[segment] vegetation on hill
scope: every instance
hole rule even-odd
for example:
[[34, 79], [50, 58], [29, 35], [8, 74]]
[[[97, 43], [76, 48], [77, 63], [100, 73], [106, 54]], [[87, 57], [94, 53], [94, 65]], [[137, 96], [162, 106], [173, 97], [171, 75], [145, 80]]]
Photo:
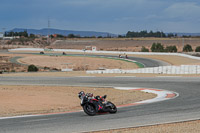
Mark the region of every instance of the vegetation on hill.
[[[156, 32], [151, 31], [149, 32], [145, 30], [138, 32], [131, 31], [133, 32], [129, 31], [127, 32], [126, 37], [129, 37], [127, 38], [132, 37], [176, 37], [177, 35], [178, 34], [169, 33], [171, 34], [166, 34], [163, 32], [158, 31]], [[119, 37], [121, 37], [120, 35]]]

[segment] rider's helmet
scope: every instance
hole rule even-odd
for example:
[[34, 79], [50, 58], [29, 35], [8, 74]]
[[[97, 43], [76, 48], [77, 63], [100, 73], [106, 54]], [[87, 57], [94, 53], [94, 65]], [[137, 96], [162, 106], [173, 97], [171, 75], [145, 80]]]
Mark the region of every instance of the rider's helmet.
[[88, 93], [88, 97], [93, 97], [93, 93]]
[[100, 96], [98, 96], [94, 97], [98, 100], [100, 100]]
[[84, 91], [82, 91], [78, 93], [78, 96], [81, 100], [81, 97], [85, 95]]

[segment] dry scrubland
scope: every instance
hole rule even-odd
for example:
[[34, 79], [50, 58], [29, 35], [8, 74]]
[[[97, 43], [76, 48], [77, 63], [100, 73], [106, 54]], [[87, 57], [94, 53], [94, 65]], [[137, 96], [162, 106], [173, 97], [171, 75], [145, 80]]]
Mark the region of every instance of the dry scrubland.
[[58, 40], [52, 39], [51, 44], [52, 45], [47, 45], [47, 41], [45, 40], [38, 39], [34, 40], [35, 41], [26, 39], [23, 41], [12, 40], [14, 41], [6, 40], [0, 40], [0, 49], [19, 48], [25, 48], [23, 47], [31, 48], [29, 47], [41, 48], [48, 47], [46, 48], [69, 49], [85, 49], [85, 46], [97, 46], [98, 50], [121, 51], [130, 51], [137, 52], [141, 50], [142, 46], [144, 46], [150, 49], [150, 48], [153, 43], [157, 43], [157, 42], [162, 44], [165, 46], [176, 45], [178, 49], [179, 52], [181, 52], [183, 47], [183, 42], [186, 46], [186, 44], [190, 44], [193, 48], [194, 49], [198, 46], [200, 46], [200, 38], [184, 38], [184, 42], [182, 38], [73, 38], [75, 39]]
[[95, 95], [107, 95], [107, 100], [109, 100], [118, 105], [124, 104], [131, 103], [155, 97], [155, 94], [145, 93], [140, 91], [126, 90], [118, 90], [111, 88], [97, 88], [79, 87], [49, 86], [16, 86], [0, 85], [0, 117], [4, 116], [25, 115], [29, 114], [50, 113], [54, 112], [73, 111], [80, 110], [81, 108], [80, 104], [80, 100], [78, 97], [77, 93], [83, 90], [83, 91], [92, 93]]
[[[145, 47], [150, 49], [151, 45], [155, 42], [156, 44], [157, 42], [162, 44], [165, 46], [176, 45], [178, 49], [179, 52], [181, 52], [183, 47], [183, 39], [181, 38], [121, 38], [123, 39], [117, 38], [113, 38], [109, 39], [76, 39], [60, 40], [54, 41], [49, 47], [53, 48], [74, 49], [85, 49], [85, 46], [95, 46], [99, 49], [97, 50], [114, 51], [130, 51], [137, 52], [141, 50], [142, 46], [146, 46]], [[196, 46], [200, 46], [200, 38], [185, 38], [184, 40], [184, 44], [190, 44], [195, 50]]]
[[27, 71], [27, 67], [25, 66], [24, 66], [10, 62], [10, 59], [14, 57], [15, 57], [15, 55], [9, 54], [1, 54], [0, 52], [0, 72], [3, 71], [10, 72], [14, 71], [12, 72], [23, 72]]

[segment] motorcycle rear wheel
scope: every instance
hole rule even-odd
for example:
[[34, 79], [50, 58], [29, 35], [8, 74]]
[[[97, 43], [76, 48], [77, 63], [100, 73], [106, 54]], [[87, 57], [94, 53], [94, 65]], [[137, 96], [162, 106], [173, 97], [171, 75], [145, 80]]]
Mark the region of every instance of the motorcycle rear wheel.
[[89, 104], [85, 104], [83, 107], [84, 112], [90, 116], [92, 116], [96, 115], [96, 111], [94, 106]]

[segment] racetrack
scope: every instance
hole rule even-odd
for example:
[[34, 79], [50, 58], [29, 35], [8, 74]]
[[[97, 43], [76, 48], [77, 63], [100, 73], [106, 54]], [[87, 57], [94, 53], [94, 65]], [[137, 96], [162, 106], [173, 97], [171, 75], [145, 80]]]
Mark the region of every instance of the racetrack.
[[[164, 66], [171, 65], [168, 63], [160, 60], [152, 59], [148, 59], [139, 57], [135, 57], [132, 56], [128, 57], [131, 61], [132, 60], [136, 61], [144, 65], [144, 67], [153, 67]], [[94, 55], [86, 54], [85, 56], [92, 57], [109, 57], [118, 58], [118, 56], [106, 55]], [[20, 56], [17, 56], [13, 58], [10, 60], [13, 64], [14, 63], [22, 65], [27, 65], [25, 64], [19, 63], [17, 60], [20, 58], [24, 58]], [[68, 54], [68, 56], [84, 56], [83, 54]], [[9, 52], [4, 52], [7, 54], [17, 54], [19, 53]], [[62, 56], [62, 54], [57, 54], [59, 53], [53, 55], [57, 55]], [[27, 53], [30, 54], [39, 54], [37, 53]], [[20, 53], [23, 54], [28, 54], [26, 53]], [[125, 57], [123, 56], [122, 56], [123, 58]], [[50, 55], [52, 54], [47, 54]]]
[[149, 78], [127, 77], [61, 77], [0, 77], [0, 84], [8, 85], [43, 85], [80, 86], [99, 86], [104, 87], [108, 86], [117, 87], [135, 87], [158, 88], [178, 92], [180, 96], [174, 99], [160, 102], [136, 106], [127, 107], [118, 109], [118, 113], [114, 114], [97, 115], [93, 117], [87, 116], [84, 112], [80, 112], [64, 114], [59, 114], [42, 116], [26, 117], [19, 118], [1, 119], [0, 122], [0, 132], [4, 133], [5, 132], [11, 133], [14, 132], [24, 133], [47, 132], [77, 132], [98, 130], [129, 127], [134, 127], [147, 125], [151, 125], [161, 123], [165, 123], [177, 121], [182, 121], [196, 119], [200, 119], [200, 100], [199, 96], [200, 90], [200, 78], [196, 77], [187, 78], [185, 77], [165, 77]]
[[[78, 132], [99, 130], [120, 128], [133, 127], [157, 124], [160, 123], [165, 123], [177, 121], [181, 121], [195, 119], [200, 119], [200, 99], [198, 95], [200, 91], [200, 78], [168, 77], [147, 78], [131, 77], [0, 77], [0, 85], [39, 85], [62, 86], [80, 86], [109, 87], [135, 87], [156, 88], [174, 91], [179, 93], [179, 97], [174, 99], [160, 102], [136, 106], [127, 107], [119, 108], [117, 114], [109, 114], [99, 115], [92, 117], [87, 115], [83, 112], [70, 113], [64, 114], [58, 114], [41, 116], [25, 117], [4, 119], [0, 119], [0, 132], [5, 133], [33, 133], [38, 132], [43, 133], [60, 132], [58, 133], [74, 132]], [[142, 63], [147, 67], [159, 66], [160, 65], [167, 65], [160, 61], [130, 57], [132, 59]]]

